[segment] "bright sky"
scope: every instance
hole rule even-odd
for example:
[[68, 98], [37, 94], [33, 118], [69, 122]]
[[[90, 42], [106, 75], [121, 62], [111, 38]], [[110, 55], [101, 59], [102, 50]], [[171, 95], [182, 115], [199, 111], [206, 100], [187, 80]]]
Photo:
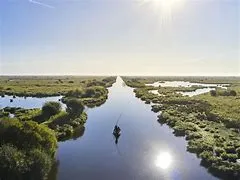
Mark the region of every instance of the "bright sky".
[[132, 75], [240, 75], [240, 0], [40, 0], [36, 1], [26, 0], [0, 0], [0, 74], [18, 74], [23, 75], [40, 74], [63, 75], [67, 74], [78, 75], [101, 74]]

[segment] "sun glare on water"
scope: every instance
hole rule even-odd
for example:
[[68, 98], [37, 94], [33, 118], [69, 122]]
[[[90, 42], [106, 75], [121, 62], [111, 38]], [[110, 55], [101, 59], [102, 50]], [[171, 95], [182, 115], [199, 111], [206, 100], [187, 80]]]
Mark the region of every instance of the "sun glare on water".
[[156, 167], [158, 167], [165, 170], [166, 169], [170, 168], [170, 167], [172, 163], [172, 157], [170, 153], [166, 152], [163, 152], [159, 154], [156, 159], [155, 162]]

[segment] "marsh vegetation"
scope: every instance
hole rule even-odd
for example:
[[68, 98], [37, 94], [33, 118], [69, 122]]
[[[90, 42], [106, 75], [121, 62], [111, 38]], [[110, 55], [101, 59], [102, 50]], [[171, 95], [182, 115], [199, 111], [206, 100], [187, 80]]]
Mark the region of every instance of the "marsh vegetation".
[[[197, 155], [202, 160], [200, 164], [205, 167], [213, 174], [224, 179], [238, 179], [240, 175], [240, 164], [238, 163], [240, 158], [240, 130], [239, 107], [240, 87], [239, 80], [235, 78], [207, 78], [179, 77], [175, 79], [172, 77], [123, 77], [124, 80], [127, 85], [133, 87], [136, 96], [152, 106], [152, 111], [158, 113], [158, 123], [165, 124], [172, 128], [175, 136], [184, 136], [188, 143], [187, 150]], [[64, 82], [62, 86], [59, 85], [62, 97], [61, 101], [52, 101], [46, 102], [39, 108], [32, 108], [26, 109], [19, 107], [5, 107], [0, 110], [0, 133], [2, 138], [0, 142], [0, 155], [3, 161], [0, 165], [0, 173], [8, 179], [45, 179], [51, 167], [55, 162], [55, 153], [57, 149], [57, 142], [64, 143], [68, 144], [66, 140], [75, 139], [80, 136], [84, 131], [84, 125], [87, 119], [86, 108], [103, 104], [108, 97], [109, 90], [107, 88], [115, 82], [115, 78], [111, 77], [109, 78], [103, 77], [91, 79], [80, 79], [82, 85], [76, 86], [76, 78], [62, 77]], [[150, 121], [140, 120], [146, 113], [150, 118], [153, 113], [145, 111], [146, 105], [135, 98], [131, 88], [123, 86], [123, 82], [119, 81], [114, 92], [115, 101], [107, 101], [111, 104], [102, 109], [103, 112], [93, 111], [91, 128], [93, 126], [93, 131], [87, 132], [89, 140], [83, 142], [85, 150], [82, 152], [76, 146], [79, 142], [71, 146], [69, 151], [85, 157], [87, 152], [89, 158], [92, 163], [96, 163], [96, 154], [100, 151], [99, 156], [106, 152], [106, 156], [110, 154], [115, 157], [114, 153], [110, 153], [109, 129], [115, 122], [114, 118], [121, 104], [126, 111], [125, 123], [128, 122], [123, 129], [132, 128], [130, 132], [125, 131], [128, 135], [126, 143], [129, 141], [129, 146], [139, 141], [146, 142], [157, 134], [153, 129], [146, 130], [141, 131], [141, 128], [145, 128], [148, 124], [152, 125]], [[185, 81], [204, 84], [228, 84], [227, 88], [215, 86], [211, 86], [214, 90], [198, 95], [190, 97], [178, 93], [181, 92], [192, 92], [205, 87], [204, 86], [172, 87], [163, 87], [147, 85], [156, 81]], [[109, 147], [96, 147], [90, 151], [87, 146], [89, 142], [99, 143], [99, 135], [106, 137], [101, 140]], [[143, 156], [142, 148], [139, 144], [138, 148], [131, 147], [133, 152], [129, 158], [134, 158], [134, 153]], [[43, 81], [48, 82], [42, 77], [35, 77], [26, 81], [30, 84], [34, 81], [44, 79]], [[162, 140], [169, 137], [163, 133], [159, 132], [159, 140], [163, 134]], [[5, 94], [7, 88], [1, 84], [2, 94]], [[129, 101], [133, 102], [138, 108], [133, 107], [129, 108]], [[73, 166], [86, 165], [78, 162], [72, 162]], [[46, 92], [51, 96], [53, 92], [57, 92], [55, 86], [52, 91]], [[41, 93], [45, 92], [41, 86], [34, 86], [35, 90], [42, 88]], [[11, 96], [18, 93], [16, 84], [16, 89], [12, 92]], [[128, 119], [128, 113], [132, 118], [138, 114], [137, 118]], [[28, 90], [29, 94], [34, 94], [34, 90]], [[99, 123], [100, 129], [92, 124]], [[139, 134], [137, 136], [132, 136], [131, 132]], [[110, 108], [114, 107], [117, 101], [116, 110]], [[64, 167], [69, 167], [69, 161]], [[162, 131], [160, 127], [155, 130]], [[111, 113], [111, 119], [107, 119]], [[61, 170], [65, 174], [69, 172]], [[63, 104], [66, 106], [62, 109]], [[139, 125], [143, 122], [143, 126]], [[66, 90], [66, 85], [69, 85]], [[150, 151], [151, 156], [153, 151]]]
[[[133, 87], [136, 96], [148, 104], [153, 103], [151, 110], [159, 114], [158, 119], [159, 123], [168, 125], [173, 129], [173, 133], [177, 136], [184, 136], [188, 142], [187, 151], [197, 154], [198, 157], [202, 159], [201, 164], [207, 168], [213, 174], [224, 179], [240, 179], [240, 166], [239, 162], [240, 156], [240, 109], [240, 79], [237, 77], [219, 78], [221, 77], [124, 77], [123, 79], [127, 85]], [[207, 83], [206, 87], [209, 87], [209, 84], [228, 84], [228, 87], [223, 89], [219, 86], [215, 86], [215, 89], [209, 92], [191, 97], [182, 95], [178, 93], [179, 91], [183, 92], [196, 91], [194, 90], [204, 87], [194, 86], [185, 87], [179, 86], [152, 86], [151, 84], [160, 80], [162, 85], [166, 81], [188, 81], [194, 83]], [[154, 93], [150, 93], [154, 90], [160, 94]]]
[[111, 86], [115, 81], [116, 77], [29, 77], [0, 77], [1, 84], [0, 91], [2, 98], [5, 98], [5, 95], [11, 95], [14, 99], [17, 96], [25, 96], [44, 97], [60, 95], [64, 96], [61, 101], [65, 103], [66, 109], [62, 109], [62, 104], [58, 101], [53, 101], [45, 102], [41, 108], [27, 109], [19, 107], [5, 107], [0, 110], [0, 134], [1, 138], [0, 143], [0, 170], [1, 178], [8, 180], [19, 179], [46, 179], [47, 176], [55, 160], [55, 153], [57, 149], [57, 141], [69, 139], [77, 136], [75, 132], [83, 128], [87, 118], [87, 114], [84, 110], [86, 106], [94, 106], [103, 104], [106, 100], [108, 96], [108, 92], [107, 87]]
[[110, 87], [114, 83], [116, 78], [114, 77], [79, 76], [0, 76], [0, 94], [3, 98], [5, 94], [8, 95], [26, 97], [45, 97], [62, 95], [66, 95], [70, 91], [78, 89], [83, 91], [87, 87], [99, 86], [106, 87]]

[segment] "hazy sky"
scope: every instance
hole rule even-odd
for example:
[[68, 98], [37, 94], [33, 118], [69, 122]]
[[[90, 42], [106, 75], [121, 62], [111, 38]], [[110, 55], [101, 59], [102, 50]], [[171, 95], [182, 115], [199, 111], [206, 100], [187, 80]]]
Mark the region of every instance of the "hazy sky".
[[[42, 0], [30, 2], [30, 0], [0, 0], [0, 74], [92, 74], [149, 75], [240, 75], [240, 0]], [[172, 1], [172, 5], [166, 2]]]

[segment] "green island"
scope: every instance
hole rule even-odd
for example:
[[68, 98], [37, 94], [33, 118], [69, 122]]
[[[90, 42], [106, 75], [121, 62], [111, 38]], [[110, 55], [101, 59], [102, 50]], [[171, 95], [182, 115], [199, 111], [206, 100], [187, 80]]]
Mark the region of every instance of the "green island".
[[[26, 109], [15, 107], [5, 107], [0, 110], [0, 134], [1, 138], [0, 143], [0, 174], [8, 180], [17, 180], [33, 179], [37, 180], [46, 179], [49, 172], [55, 160], [55, 155], [57, 148], [57, 142], [69, 139], [79, 135], [84, 129], [84, 124], [87, 119], [87, 115], [84, 109], [101, 105], [108, 99], [108, 88], [116, 81], [116, 77], [95, 77], [91, 76], [87, 77], [63, 76], [58, 77], [48, 76], [33, 76], [35, 77], [21, 76], [16, 77], [10, 76], [2, 76], [0, 79], [0, 93], [2, 97], [9, 95], [14, 99], [16, 96], [29, 97], [37, 97], [62, 96], [59, 100], [66, 105], [66, 109], [62, 109], [60, 102], [47, 102], [39, 109]], [[10, 118], [10, 114], [14, 116]]]
[[[173, 133], [177, 136], [184, 136], [188, 142], [187, 149], [189, 152], [194, 153], [201, 159], [201, 165], [207, 168], [209, 172], [218, 177], [224, 179], [240, 179], [240, 108], [240, 77], [123, 77], [124, 82], [129, 86], [134, 88], [135, 95], [146, 103], [152, 105], [152, 111], [159, 113], [158, 118], [159, 124], [166, 124], [173, 129]], [[157, 82], [171, 81], [187, 81], [193, 83], [220, 84], [228, 84], [226, 88], [217, 87], [209, 92], [191, 97], [182, 95], [177, 92], [188, 92], [203, 88], [203, 86], [179, 87], [155, 87], [150, 84], [159, 81]], [[151, 89], [156, 91], [160, 94], [151, 93]]]

